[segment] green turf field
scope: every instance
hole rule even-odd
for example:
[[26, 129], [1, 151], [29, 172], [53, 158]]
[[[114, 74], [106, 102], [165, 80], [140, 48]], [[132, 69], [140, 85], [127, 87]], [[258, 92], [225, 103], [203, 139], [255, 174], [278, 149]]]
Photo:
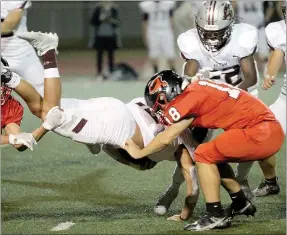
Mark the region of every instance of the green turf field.
[[[175, 163], [163, 162], [150, 171], [140, 172], [121, 164], [104, 154], [93, 156], [84, 146], [53, 134], [48, 134], [36, 147], [32, 153], [29, 149], [23, 153], [19, 153], [10, 147], [1, 149], [2, 154], [1, 161], [2, 180], [1, 182], [2, 234], [143, 234], [185, 234], [192, 233], [183, 231], [183, 223], [179, 223], [167, 221], [165, 217], [158, 217], [153, 214], [153, 207], [158, 197], [169, 184]], [[198, 234], [285, 234], [286, 228], [285, 223], [286, 209], [285, 174], [286, 176], [285, 165], [286, 144], [278, 154], [278, 174], [282, 191], [279, 195], [257, 199], [257, 207], [258, 211], [255, 218], [239, 217], [235, 218], [231, 228], [224, 230], [215, 230]], [[83, 77], [73, 80], [63, 79], [63, 97], [86, 98], [104, 96], [112, 96], [127, 101], [142, 94], [145, 86], [145, 82], [125, 83], [108, 82], [102, 83], [97, 83]], [[260, 97], [268, 104], [272, 103], [279, 92], [279, 88], [283, 81], [279, 79], [275, 87], [269, 91], [260, 93]], [[30, 131], [41, 123], [26, 110], [23, 123], [23, 131]], [[251, 186], [256, 187], [263, 177], [257, 163], [253, 167], [250, 177]], [[172, 206], [170, 214], [177, 213], [183, 203], [185, 188], [183, 185], [180, 195]], [[71, 222], [76, 223], [67, 230], [56, 232], [50, 230], [62, 222]], [[204, 211], [205, 205], [201, 197], [192, 220], [198, 218]], [[230, 202], [228, 196], [222, 191], [222, 201], [225, 205]]]

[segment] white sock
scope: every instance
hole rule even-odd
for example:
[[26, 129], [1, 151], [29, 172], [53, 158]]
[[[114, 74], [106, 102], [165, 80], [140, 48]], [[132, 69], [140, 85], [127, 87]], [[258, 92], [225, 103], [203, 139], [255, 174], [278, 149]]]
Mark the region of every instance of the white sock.
[[13, 72], [12, 71], [12, 76], [10, 81], [7, 83], [6, 82], [6, 86], [8, 86], [10, 88], [14, 89], [20, 84], [21, 78], [19, 75]]

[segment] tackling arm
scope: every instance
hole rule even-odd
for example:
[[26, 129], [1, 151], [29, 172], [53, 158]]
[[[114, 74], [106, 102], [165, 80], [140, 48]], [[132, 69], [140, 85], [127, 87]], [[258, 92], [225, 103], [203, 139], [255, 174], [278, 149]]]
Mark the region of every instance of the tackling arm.
[[141, 149], [131, 140], [128, 140], [126, 144], [122, 148], [126, 150], [132, 157], [136, 159], [145, 157], [156, 152], [158, 152], [163, 149], [168, 145], [176, 138], [186, 129], [190, 126], [194, 119], [195, 118], [190, 118], [192, 119], [185, 119], [181, 121], [170, 126], [162, 132], [157, 135], [145, 148]]

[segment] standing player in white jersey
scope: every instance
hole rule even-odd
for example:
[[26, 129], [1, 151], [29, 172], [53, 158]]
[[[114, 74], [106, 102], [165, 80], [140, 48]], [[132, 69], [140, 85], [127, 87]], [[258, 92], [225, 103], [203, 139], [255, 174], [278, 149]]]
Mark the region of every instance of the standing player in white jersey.
[[267, 20], [268, 15], [264, 16], [264, 2], [259, 0], [254, 0], [252, 1], [234, 1], [233, 4], [234, 2], [233, 7], [234, 6], [238, 16], [238, 21], [241, 23], [246, 23], [251, 25], [257, 28], [259, 33], [258, 50], [258, 52], [259, 58], [265, 62], [267, 58], [268, 54], [268, 47], [266, 41], [264, 30], [265, 20]]
[[175, 1], [144, 1], [139, 3], [140, 9], [143, 15], [143, 37], [144, 43], [148, 50], [148, 55], [153, 67], [154, 73], [158, 73], [158, 67], [159, 59], [166, 58], [168, 62], [170, 68], [174, 70], [175, 66], [175, 53], [173, 21], [173, 13], [175, 6]]
[[[264, 81], [262, 87], [265, 90], [269, 89], [275, 82], [278, 72], [285, 58], [285, 67], [286, 65], [286, 7], [284, 4], [282, 8], [284, 20], [279, 21], [271, 23], [267, 26], [265, 30], [268, 44], [271, 50], [266, 70], [264, 76]], [[269, 175], [265, 175], [265, 178], [259, 186], [253, 191], [256, 196], [265, 196], [279, 193], [280, 189], [279, 185], [277, 183], [277, 179], [275, 169], [275, 161], [273, 166], [270, 170]], [[284, 83], [278, 98], [269, 108], [274, 112], [275, 116], [282, 126], [282, 127], [286, 135], [286, 77]]]
[[18, 33], [27, 32], [27, 9], [31, 6], [31, 2], [27, 1], [1, 1], [1, 55], [9, 62], [11, 70], [19, 75], [33, 85], [40, 94], [43, 95], [44, 83], [44, 70], [42, 64], [36, 54], [32, 46], [27, 42], [15, 36]]
[[[18, 36], [28, 41], [37, 49], [38, 53], [42, 58], [45, 70], [45, 76], [44, 99], [36, 91], [32, 92], [34, 103], [29, 105], [29, 108], [40, 118], [44, 121], [43, 125], [32, 133], [34, 138], [28, 135], [23, 137], [29, 138], [23, 143], [29, 143], [29, 148], [33, 147], [34, 141], [42, 138], [49, 129], [60, 135], [71, 139], [77, 142], [85, 144], [94, 155], [100, 152], [99, 144], [104, 144], [103, 150], [118, 161], [138, 169], [142, 167], [152, 168], [155, 164], [154, 159], [178, 161], [182, 171], [178, 176], [182, 178], [182, 174], [187, 182], [187, 194], [183, 210], [180, 215], [174, 215], [171, 219], [180, 221], [190, 217], [197, 202], [199, 192], [195, 168], [192, 163], [193, 141], [189, 130], [182, 134], [167, 150], [150, 156], [148, 161], [139, 161], [129, 162], [130, 157], [125, 156], [124, 150], [120, 151], [120, 147], [131, 137], [139, 146], [143, 147], [153, 140], [156, 134], [163, 131], [164, 127], [155, 121], [156, 117], [152, 116], [149, 108], [146, 106], [143, 98], [136, 99], [128, 104], [114, 98], [106, 97], [86, 100], [72, 99], [60, 99], [61, 89], [55, 54], [57, 48], [58, 40], [57, 35], [31, 32], [32, 33], [24, 33]], [[1, 68], [1, 79], [7, 86], [14, 89], [26, 101], [25, 85], [17, 74], [10, 72], [7, 63], [5, 69]], [[52, 106], [59, 104], [63, 110], [61, 111], [58, 106]], [[44, 113], [42, 107], [49, 111]]]
[[[186, 60], [183, 73], [188, 76], [193, 77], [198, 71], [206, 70], [210, 79], [218, 80], [248, 91], [257, 97], [258, 92], [257, 87], [259, 79], [256, 63], [253, 56], [257, 50], [258, 40], [258, 30], [254, 27], [246, 23], [235, 24], [234, 12], [232, 6], [229, 1], [205, 1], [199, 9], [195, 19], [196, 29], [191, 29], [179, 36], [177, 40], [178, 46], [180, 50], [182, 58]], [[239, 163], [237, 170], [237, 178], [246, 194], [249, 199], [253, 197], [246, 178], [241, 176], [246, 176], [246, 172], [249, 172], [251, 166], [246, 166], [246, 163]]]

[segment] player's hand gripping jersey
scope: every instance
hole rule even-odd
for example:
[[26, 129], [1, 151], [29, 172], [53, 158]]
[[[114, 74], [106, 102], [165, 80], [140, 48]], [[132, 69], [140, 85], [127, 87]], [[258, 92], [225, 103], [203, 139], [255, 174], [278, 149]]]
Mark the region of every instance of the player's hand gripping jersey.
[[179, 48], [181, 52], [181, 56], [185, 59], [198, 61], [200, 68], [206, 67], [211, 69], [213, 71], [223, 71], [223, 74], [212, 78], [235, 86], [239, 85], [244, 79], [243, 75], [240, 69], [240, 65], [239, 63], [241, 59], [250, 55], [256, 52], [257, 48], [258, 40], [258, 32], [256, 28], [252, 26], [247, 24], [242, 23], [240, 24], [235, 24], [232, 31], [230, 40], [220, 51], [216, 52], [209, 52], [203, 45], [198, 35], [197, 29], [191, 29], [186, 32], [181, 34], [178, 38], [177, 42]]
[[234, 129], [242, 129], [254, 126], [255, 125], [262, 121], [274, 121], [276, 120], [273, 114], [265, 104], [248, 93], [242, 90], [223, 83], [211, 81], [212, 80], [206, 80], [200, 81], [191, 84], [184, 90], [182, 94], [177, 97], [170, 103], [168, 105], [164, 113], [166, 123], [171, 124], [187, 118], [195, 117], [192, 126], [196, 126], [214, 129], [221, 128], [225, 130]]

